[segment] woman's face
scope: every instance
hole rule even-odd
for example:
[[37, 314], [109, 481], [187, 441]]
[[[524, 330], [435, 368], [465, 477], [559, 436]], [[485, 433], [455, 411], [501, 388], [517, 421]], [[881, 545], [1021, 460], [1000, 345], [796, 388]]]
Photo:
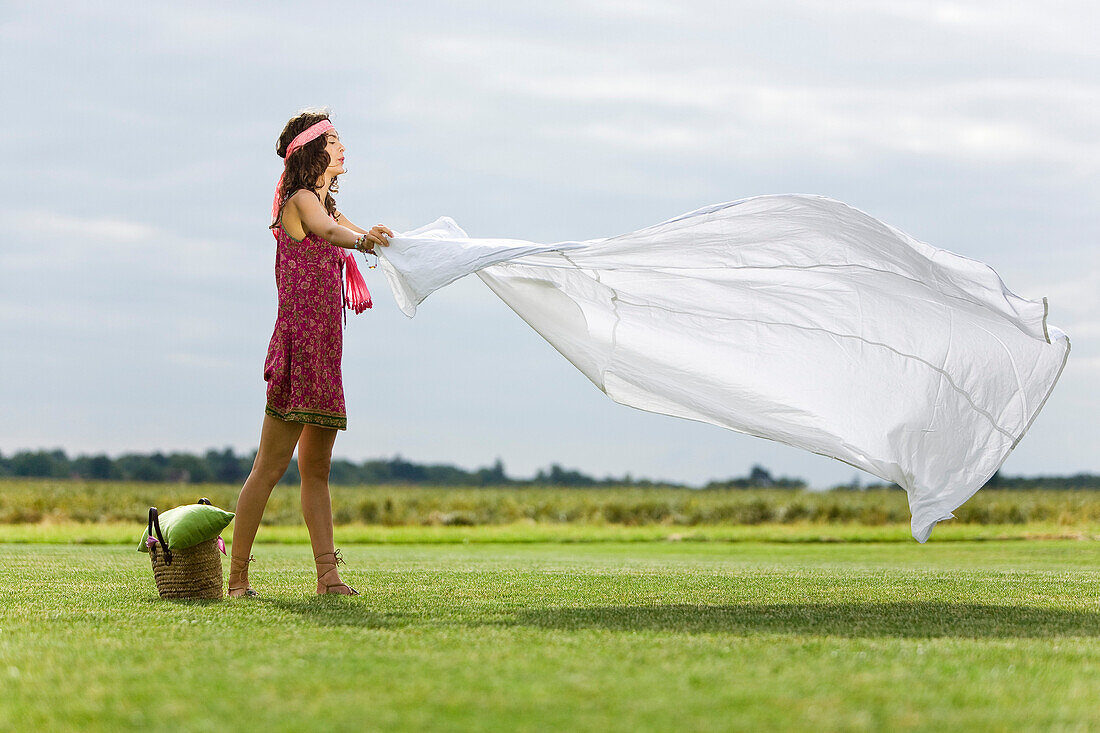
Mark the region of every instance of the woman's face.
[[331, 130], [326, 133], [326, 146], [325, 151], [329, 154], [330, 162], [326, 172], [334, 176], [345, 173], [344, 163], [345, 149], [338, 135], [335, 130]]

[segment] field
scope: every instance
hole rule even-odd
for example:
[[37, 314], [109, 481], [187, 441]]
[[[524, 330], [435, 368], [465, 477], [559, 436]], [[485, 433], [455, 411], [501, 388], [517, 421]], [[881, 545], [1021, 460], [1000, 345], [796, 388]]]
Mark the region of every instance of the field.
[[[884, 730], [1100, 729], [1100, 525], [1088, 513], [1093, 497], [1079, 494], [1077, 510], [1024, 521], [943, 523], [924, 546], [908, 537], [908, 523], [810, 520], [725, 522], [562, 522], [520, 517], [506, 522], [452, 526], [437, 521], [341, 525], [335, 532], [347, 562], [344, 577], [363, 594], [358, 597], [313, 597], [313, 571], [305, 528], [290, 521], [261, 526], [251, 576], [262, 598], [169, 602], [158, 599], [146, 556], [134, 550], [143, 525], [122, 515], [107, 521], [73, 521], [97, 494], [56, 486], [37, 495], [43, 516], [32, 522], [0, 524], [0, 730], [108, 730], [162, 727], [184, 731], [210, 730], [225, 724], [244, 730]], [[569, 494], [569, 501], [611, 501], [628, 510], [637, 503], [628, 496]], [[12, 507], [27, 485], [0, 482], [0, 507]], [[426, 502], [427, 495], [374, 488], [391, 493], [394, 507]], [[1052, 497], [1019, 495], [1017, 507], [1043, 507]], [[148, 487], [167, 509], [171, 487]], [[457, 511], [451, 504], [423, 513]]]
[[[878, 526], [909, 523], [910, 515], [905, 493], [896, 489], [820, 492], [771, 489], [698, 491], [667, 488], [477, 488], [334, 486], [331, 491], [334, 522], [339, 525], [358, 523], [387, 527], [408, 526], [465, 526], [525, 523], [543, 525], [590, 525], [695, 527], [803, 523]], [[240, 486], [102, 482], [76, 480], [0, 479], [0, 524], [12, 524], [73, 521], [90, 523], [143, 521], [151, 504], [162, 510], [206, 496], [216, 505], [233, 510]], [[955, 511], [956, 519], [948, 524], [1045, 524], [1066, 527], [1100, 525], [1100, 491], [1081, 490], [1031, 491], [984, 489]], [[262, 519], [265, 526], [302, 526], [298, 488], [282, 485], [275, 488]]]

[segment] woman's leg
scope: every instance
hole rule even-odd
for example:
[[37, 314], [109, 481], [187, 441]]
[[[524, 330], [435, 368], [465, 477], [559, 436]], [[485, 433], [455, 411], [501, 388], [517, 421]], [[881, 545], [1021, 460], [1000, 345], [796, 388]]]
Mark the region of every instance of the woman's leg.
[[[251, 471], [242, 489], [236, 505], [231, 555], [239, 561], [231, 564], [229, 584], [235, 588], [248, 586], [247, 563], [239, 562], [248, 558], [267, 502], [274, 487], [286, 471], [303, 428], [301, 423], [290, 422], [265, 414], [258, 451]], [[243, 589], [235, 595], [244, 595]]]
[[[331, 553], [334, 549], [333, 524], [329, 486], [329, 476], [332, 450], [337, 434], [336, 429], [307, 425], [303, 430], [298, 446], [298, 464], [301, 477], [301, 499], [303, 515], [310, 535], [314, 558], [325, 553]], [[332, 556], [328, 555], [325, 559], [330, 561], [317, 563], [318, 581], [318, 592], [324, 592], [323, 584], [334, 585], [341, 583]]]

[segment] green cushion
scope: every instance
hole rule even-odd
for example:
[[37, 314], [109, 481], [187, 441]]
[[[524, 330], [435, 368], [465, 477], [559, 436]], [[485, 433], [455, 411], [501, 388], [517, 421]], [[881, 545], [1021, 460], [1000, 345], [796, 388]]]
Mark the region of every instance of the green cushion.
[[[235, 514], [207, 504], [191, 504], [177, 507], [158, 514], [159, 523], [164, 540], [170, 550], [183, 549], [218, 536], [221, 532], [234, 518]], [[147, 525], [138, 549], [145, 552], [149, 551], [146, 543], [149, 533]]]

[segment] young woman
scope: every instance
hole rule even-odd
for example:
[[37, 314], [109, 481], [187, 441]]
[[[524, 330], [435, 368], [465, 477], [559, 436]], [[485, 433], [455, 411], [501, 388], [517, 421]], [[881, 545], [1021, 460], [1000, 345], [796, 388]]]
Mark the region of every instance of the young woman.
[[257, 456], [236, 504], [229, 583], [229, 596], [260, 595], [248, 584], [248, 567], [253, 558], [250, 551], [271, 491], [283, 475], [297, 446], [301, 485], [301, 502], [317, 567], [317, 593], [359, 594], [340, 580], [337, 564], [343, 562], [334, 546], [331, 506], [328, 483], [331, 454], [337, 431], [347, 427], [341, 374], [344, 252], [341, 248], [374, 253], [374, 245], [386, 246], [393, 232], [380, 224], [367, 231], [356, 226], [337, 210], [333, 196], [338, 190], [337, 176], [344, 173], [345, 148], [325, 112], [305, 111], [290, 119], [278, 139], [276, 152], [285, 159], [284, 173], [277, 187], [271, 227], [276, 239], [275, 273], [278, 292], [278, 315], [266, 358], [267, 402]]

